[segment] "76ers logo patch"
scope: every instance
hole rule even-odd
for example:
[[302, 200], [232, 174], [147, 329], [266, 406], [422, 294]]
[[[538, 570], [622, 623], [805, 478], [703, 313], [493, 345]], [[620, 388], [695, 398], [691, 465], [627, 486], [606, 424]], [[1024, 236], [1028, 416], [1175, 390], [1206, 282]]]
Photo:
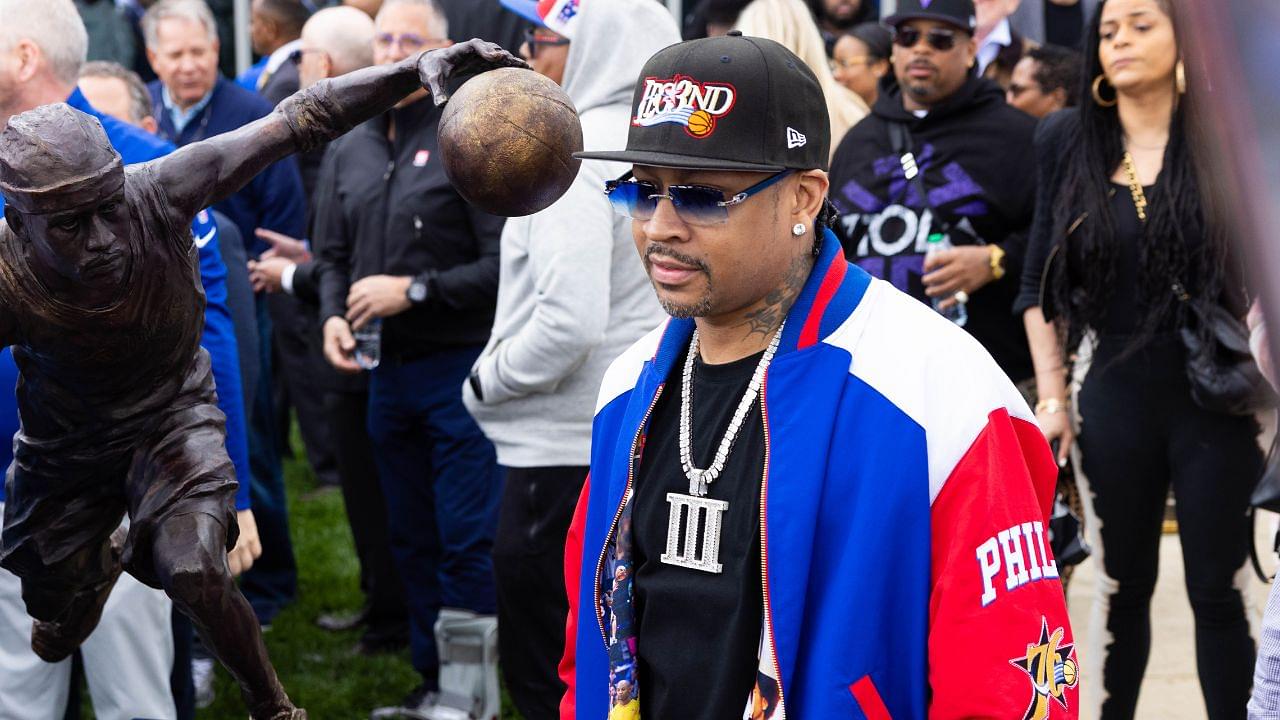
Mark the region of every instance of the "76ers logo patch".
[[667, 123], [682, 125], [691, 137], [701, 139], [713, 134], [717, 121], [731, 111], [735, 103], [737, 92], [733, 85], [718, 83], [703, 83], [689, 77], [679, 75], [668, 79], [650, 77], [645, 79], [645, 86], [631, 124], [640, 127], [649, 127]]
[[1010, 664], [1027, 674], [1032, 685], [1033, 692], [1031, 701], [1023, 720], [1048, 720], [1050, 707], [1049, 700], [1055, 701], [1064, 709], [1068, 709], [1066, 690], [1077, 687], [1079, 679], [1079, 670], [1073, 644], [1063, 644], [1064, 628], [1058, 628], [1050, 633], [1046, 619], [1042, 617], [1042, 626], [1038, 640], [1028, 644], [1025, 656], [1011, 659]]

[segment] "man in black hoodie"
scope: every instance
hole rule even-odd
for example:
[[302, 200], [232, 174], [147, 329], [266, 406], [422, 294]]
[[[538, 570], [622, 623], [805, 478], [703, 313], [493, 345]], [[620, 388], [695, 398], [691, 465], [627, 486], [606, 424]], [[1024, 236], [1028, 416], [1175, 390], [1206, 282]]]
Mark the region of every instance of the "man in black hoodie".
[[[854, 127], [842, 141], [833, 159], [831, 199], [843, 214], [838, 231], [849, 258], [871, 273], [922, 300], [966, 301], [968, 318], [965, 329], [981, 342], [1015, 383], [1033, 377], [1025, 331], [1012, 313], [1034, 202], [1034, 172], [1032, 149], [1035, 120], [1007, 105], [999, 85], [976, 76], [973, 0], [901, 0], [897, 13], [884, 21], [894, 29], [893, 78], [886, 77], [871, 115]], [[930, 236], [946, 235], [955, 247], [924, 260]]]

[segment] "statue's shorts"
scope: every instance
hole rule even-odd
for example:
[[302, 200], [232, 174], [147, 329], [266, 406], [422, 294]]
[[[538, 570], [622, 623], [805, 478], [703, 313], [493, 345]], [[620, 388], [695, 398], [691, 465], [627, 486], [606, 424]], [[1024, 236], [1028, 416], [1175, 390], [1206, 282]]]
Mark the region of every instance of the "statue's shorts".
[[[233, 548], [239, 532], [235, 516], [236, 477], [225, 448], [225, 417], [218, 408], [206, 354], [194, 365], [174, 401], [142, 418], [72, 438], [32, 440], [20, 433], [15, 441], [15, 460], [7, 475], [3, 533], [0, 537], [0, 565], [24, 579], [24, 596], [32, 616], [40, 617], [38, 595], [49, 592], [50, 599], [96, 585], [113, 574], [117, 562], [141, 582], [159, 589], [160, 583], [152, 560], [156, 532], [169, 518], [203, 512], [226, 528], [225, 549]], [[130, 521], [122, 557], [112, 551], [110, 538], [127, 512]], [[192, 553], [215, 553], [191, 537]]]

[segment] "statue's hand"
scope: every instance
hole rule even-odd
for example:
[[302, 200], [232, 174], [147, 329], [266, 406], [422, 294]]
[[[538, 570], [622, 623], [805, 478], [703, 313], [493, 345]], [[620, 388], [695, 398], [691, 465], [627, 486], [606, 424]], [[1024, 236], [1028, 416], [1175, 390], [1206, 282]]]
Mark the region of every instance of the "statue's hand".
[[473, 39], [449, 47], [426, 52], [419, 56], [418, 65], [419, 74], [422, 85], [430, 91], [436, 106], [443, 105], [448, 99], [447, 84], [452, 77], [478, 73], [505, 67], [529, 68], [526, 63], [495, 44], [477, 39]]

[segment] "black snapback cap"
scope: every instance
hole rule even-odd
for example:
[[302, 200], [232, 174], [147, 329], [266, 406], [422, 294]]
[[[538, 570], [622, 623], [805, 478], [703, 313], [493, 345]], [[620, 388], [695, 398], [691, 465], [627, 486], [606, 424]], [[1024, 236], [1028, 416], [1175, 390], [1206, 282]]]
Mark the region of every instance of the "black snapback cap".
[[825, 98], [815, 75], [799, 58], [775, 41], [735, 34], [689, 41], [664, 48], [646, 62], [634, 92], [631, 125], [625, 150], [575, 153], [577, 158], [610, 160], [642, 165], [687, 169], [776, 172], [788, 169], [828, 169], [830, 150], [830, 124]]
[[949, 24], [972, 34], [976, 27], [976, 14], [973, 0], [899, 0], [896, 11], [882, 21], [885, 26], [894, 27], [905, 21], [915, 19], [933, 20]]

